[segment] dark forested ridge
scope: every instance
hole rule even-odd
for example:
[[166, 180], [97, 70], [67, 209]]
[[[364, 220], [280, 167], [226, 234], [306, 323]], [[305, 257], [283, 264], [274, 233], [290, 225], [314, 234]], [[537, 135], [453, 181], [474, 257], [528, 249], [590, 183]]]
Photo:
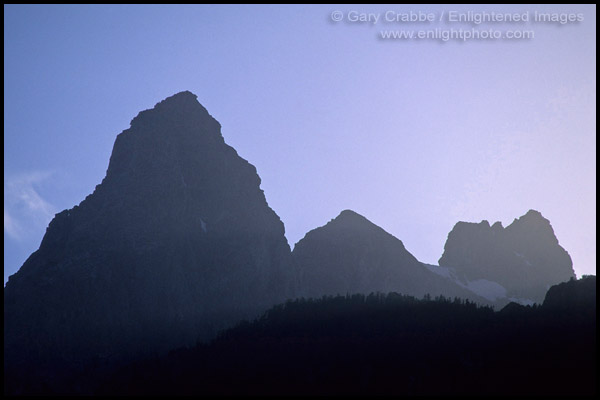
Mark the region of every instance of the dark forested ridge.
[[542, 305], [524, 306], [512, 303], [499, 312], [468, 301], [444, 298], [422, 299], [396, 294], [355, 295], [295, 300], [275, 307], [253, 322], [246, 322], [224, 332], [210, 344], [171, 352], [169, 356], [138, 363], [119, 370], [104, 381], [99, 391], [106, 394], [425, 394], [498, 394], [559, 395], [592, 394], [596, 393], [596, 332], [595, 275], [552, 287]]
[[331, 296], [315, 299], [299, 299], [275, 306], [253, 322], [246, 321], [221, 333], [211, 342], [173, 351], [166, 355], [109, 368], [100, 362], [73, 373], [70, 379], [60, 382], [44, 380], [43, 376], [27, 376], [27, 381], [5, 374], [5, 394], [199, 395], [276, 395], [316, 394], [361, 395], [393, 394], [406, 395], [590, 395], [596, 393], [596, 276], [585, 277], [551, 287], [542, 305], [527, 306], [511, 303], [499, 311], [463, 299], [426, 296], [422, 299], [395, 293], [363, 295]]

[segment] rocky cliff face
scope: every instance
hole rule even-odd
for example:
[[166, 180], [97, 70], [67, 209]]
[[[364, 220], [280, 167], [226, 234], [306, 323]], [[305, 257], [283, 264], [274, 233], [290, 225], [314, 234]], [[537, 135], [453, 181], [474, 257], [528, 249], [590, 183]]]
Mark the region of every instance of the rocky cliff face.
[[106, 176], [94, 192], [77, 206], [57, 214], [50, 224], [39, 248], [9, 280], [4, 291], [4, 336], [5, 366], [61, 361], [73, 367], [92, 359], [116, 359], [161, 352], [211, 337], [219, 330], [241, 319], [254, 316], [269, 306], [291, 297], [294, 291], [290, 249], [284, 236], [284, 225], [266, 202], [255, 167], [239, 156], [234, 149], [225, 143], [219, 125], [190, 92], [182, 92], [166, 99], [133, 119], [129, 128], [117, 136]]
[[566, 281], [575, 276], [569, 254], [560, 246], [549, 221], [536, 211], [531, 210], [504, 229], [499, 221], [491, 225], [486, 221], [476, 223], [458, 222], [449, 234], [443, 254], [439, 261], [440, 266], [452, 268], [463, 281], [483, 279], [497, 283], [505, 288], [507, 297], [530, 299], [541, 304], [549, 287], [558, 283]]
[[311, 231], [296, 245], [293, 251], [293, 257], [298, 267], [301, 285], [300, 295], [307, 297], [319, 297], [327, 295], [380, 292], [384, 293], [393, 292], [420, 297], [428, 293], [433, 297], [439, 295], [466, 298], [485, 304], [486, 300], [459, 286], [450, 280], [431, 272], [411, 254], [405, 248], [402, 242], [362, 216], [350, 210], [345, 210], [337, 217], [324, 226]]

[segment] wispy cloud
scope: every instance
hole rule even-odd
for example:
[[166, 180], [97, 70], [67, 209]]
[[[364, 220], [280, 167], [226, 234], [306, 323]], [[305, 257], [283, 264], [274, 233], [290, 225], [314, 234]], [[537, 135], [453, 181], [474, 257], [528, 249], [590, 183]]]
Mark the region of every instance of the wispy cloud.
[[31, 172], [4, 176], [4, 233], [14, 240], [22, 240], [32, 232], [46, 226], [55, 214], [55, 208], [39, 194], [39, 186], [51, 177], [51, 172], [45, 171], [35, 171]]
[[14, 218], [12, 218], [10, 214], [7, 210], [5, 205], [4, 210], [4, 232], [11, 237], [16, 239], [21, 238], [22, 234], [22, 229]]

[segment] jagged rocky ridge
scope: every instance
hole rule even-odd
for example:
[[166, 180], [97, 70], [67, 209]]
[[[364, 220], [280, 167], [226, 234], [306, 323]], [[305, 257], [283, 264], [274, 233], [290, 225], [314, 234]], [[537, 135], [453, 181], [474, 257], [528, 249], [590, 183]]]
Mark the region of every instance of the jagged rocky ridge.
[[511, 300], [541, 303], [549, 287], [575, 277], [570, 256], [559, 244], [549, 221], [537, 211], [530, 210], [504, 229], [499, 221], [491, 225], [485, 220], [480, 223], [458, 222], [449, 234], [442, 256], [439, 261], [440, 267], [430, 269], [436, 272], [445, 274], [460, 283], [476, 290], [486, 290], [494, 292], [496, 297]]

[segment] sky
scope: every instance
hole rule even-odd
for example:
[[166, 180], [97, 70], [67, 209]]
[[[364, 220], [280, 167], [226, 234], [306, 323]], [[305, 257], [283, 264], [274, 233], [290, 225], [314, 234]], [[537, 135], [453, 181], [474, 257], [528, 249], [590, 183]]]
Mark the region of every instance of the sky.
[[[178, 92], [189, 89], [221, 124], [224, 140], [257, 168], [268, 203], [284, 222], [291, 248], [310, 230], [323, 225], [347, 208], [356, 211], [403, 241], [407, 249], [421, 261], [436, 264], [442, 254], [447, 235], [457, 221], [501, 221], [504, 227], [531, 209], [539, 210], [551, 223], [560, 244], [571, 254], [577, 276], [596, 273], [596, 5], [351, 5], [245, 6], [4, 5], [4, 280], [17, 271], [30, 254], [37, 249], [53, 215], [80, 203], [104, 177], [115, 138], [139, 112]], [[383, 39], [394, 32], [430, 35], [424, 39]], [[403, 22], [411, 13], [415, 16], [432, 14], [433, 22]], [[476, 24], [473, 15], [485, 15], [496, 20]], [[525, 15], [528, 21], [515, 21], [514, 14]], [[460, 14], [469, 21], [449, 20]], [[530, 37], [523, 39], [506, 39], [508, 35]], [[456, 38], [443, 40], [448, 31]], [[549, 21], [535, 20], [536, 13]]]

